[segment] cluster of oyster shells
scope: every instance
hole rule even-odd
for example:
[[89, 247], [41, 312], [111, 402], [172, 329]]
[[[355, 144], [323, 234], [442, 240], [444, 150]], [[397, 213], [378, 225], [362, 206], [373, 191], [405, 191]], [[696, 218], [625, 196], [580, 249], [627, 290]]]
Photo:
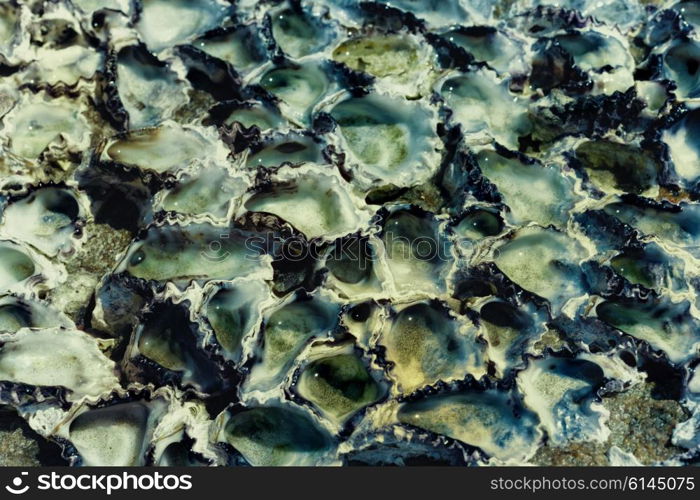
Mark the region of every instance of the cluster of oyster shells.
[[[536, 0], [251, 1], [199, 0], [7, 0], [0, 5], [0, 403], [13, 408], [40, 437], [57, 444], [72, 465], [151, 465], [526, 464], [544, 447], [607, 442], [611, 432], [605, 401], [644, 383], [666, 388], [687, 415], [669, 437], [668, 464], [695, 463], [700, 449], [700, 378], [695, 373], [700, 344], [700, 3], [576, 0], [549, 5]], [[629, 450], [610, 447], [610, 463], [646, 461]]]

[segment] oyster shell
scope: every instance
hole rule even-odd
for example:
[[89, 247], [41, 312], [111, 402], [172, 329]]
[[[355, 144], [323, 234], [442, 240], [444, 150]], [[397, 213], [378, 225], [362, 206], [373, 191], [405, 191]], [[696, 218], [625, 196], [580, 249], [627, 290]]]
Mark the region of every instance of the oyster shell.
[[99, 349], [95, 339], [84, 333], [73, 329], [64, 330], [60, 328], [36, 329], [22, 328], [11, 334], [2, 334], [2, 348], [0, 354], [0, 379], [15, 384], [38, 386], [64, 387], [69, 391], [66, 397], [70, 401], [78, 401], [86, 397], [94, 398], [110, 391], [118, 385], [114, 363], [105, 356]]
[[231, 5], [215, 0], [204, 2], [196, 2], [189, 0], [142, 0], [140, 4], [140, 10], [135, 28], [150, 50], [157, 52], [187, 41], [206, 31], [213, 29], [223, 22], [225, 18], [231, 14], [232, 10]]
[[324, 96], [332, 90], [331, 84], [325, 72], [316, 62], [293, 67], [274, 68], [260, 76], [259, 85], [276, 97], [280, 102], [280, 108], [283, 114], [292, 122], [309, 127], [314, 109], [321, 101]]
[[[127, 403], [113, 407], [98, 409], [86, 412], [80, 415], [71, 423], [69, 436], [72, 442], [82, 457], [84, 465], [134, 465], [139, 464], [139, 455], [144, 454], [143, 445], [145, 436], [143, 431], [148, 417], [147, 408], [137, 403]], [[103, 452], [105, 448], [111, 451], [108, 453]]]
[[679, 40], [671, 45], [664, 55], [664, 67], [669, 78], [677, 82], [679, 98], [697, 98], [700, 94], [700, 90], [698, 78], [694, 66], [700, 57], [700, 46], [696, 41], [690, 40], [685, 41]]
[[279, 137], [271, 137], [260, 144], [259, 149], [252, 150], [246, 160], [246, 165], [252, 168], [256, 168], [261, 166], [268, 167], [278, 167], [284, 165], [289, 165], [297, 167], [307, 163], [324, 163], [324, 152], [318, 139], [304, 135], [291, 134], [287, 134]]
[[310, 353], [308, 365], [302, 369], [296, 389], [300, 396], [311, 403], [330, 419], [339, 422], [343, 422], [365, 407], [378, 401], [383, 395], [383, 388], [371, 374], [358, 356], [350, 348], [346, 349], [340, 348], [326, 354], [325, 357], [317, 357], [316, 353]]
[[442, 37], [459, 47], [463, 48], [473, 56], [476, 61], [484, 62], [499, 73], [508, 72], [512, 74], [524, 73], [527, 69], [524, 64], [524, 49], [521, 41], [514, 38], [513, 34], [488, 25], [478, 26], [458, 26], [443, 33]]
[[593, 440], [606, 441], [608, 430], [603, 426], [608, 415], [604, 407], [596, 401], [596, 390], [604, 381], [604, 371], [592, 361], [544, 358], [532, 362], [528, 368], [518, 374], [518, 384], [525, 395], [525, 404], [537, 413], [543, 427], [552, 441], [559, 443], [568, 440]]
[[433, 294], [442, 292], [445, 287], [444, 278], [452, 258], [449, 242], [439, 233], [440, 221], [432, 214], [410, 207], [395, 206], [385, 217], [381, 238], [386, 265], [391, 276], [393, 288], [399, 294]]
[[697, 150], [698, 122], [700, 115], [698, 111], [693, 110], [689, 112], [676, 124], [664, 132], [664, 142], [669, 146], [669, 153], [676, 173], [686, 184], [693, 185], [700, 177], [700, 171], [698, 167], [700, 160]]
[[665, 304], [661, 301], [649, 301], [645, 303], [638, 303], [623, 301], [607, 301], [599, 304], [596, 308], [596, 312], [599, 318], [608, 323], [635, 337], [648, 342], [652, 346], [665, 352], [673, 362], [681, 362], [693, 357], [698, 351], [698, 337], [695, 325], [696, 321], [688, 313], [690, 304], [686, 302]]
[[146, 455], [152, 440], [157, 438], [158, 431], [166, 412], [170, 409], [167, 399], [161, 394], [150, 395], [146, 394], [130, 396], [113, 395], [95, 403], [85, 403], [74, 408], [59, 425], [58, 434], [68, 443], [67, 448], [73, 463], [88, 466], [127, 466], [144, 465], [148, 462]]
[[527, 135], [531, 129], [527, 108], [520, 97], [510, 94], [507, 82], [500, 82], [497, 77], [484, 70], [477, 72], [461, 74], [444, 80], [440, 85], [439, 90], [451, 112], [453, 120], [460, 124], [467, 139], [478, 144], [490, 140], [494, 140], [510, 148], [517, 148], [518, 137]]
[[251, 212], [265, 212], [274, 214], [291, 224], [308, 238], [323, 238], [332, 239], [352, 232], [367, 224], [371, 216], [363, 201], [359, 200], [343, 186], [343, 181], [336, 176], [328, 173], [323, 168], [308, 164], [293, 170], [280, 170], [273, 177], [275, 184], [265, 187], [244, 201], [243, 206]]
[[7, 295], [0, 298], [0, 332], [7, 333], [14, 333], [23, 328], [43, 328], [60, 327], [68, 330], [74, 326], [72, 321], [67, 317], [58, 311], [52, 308], [48, 305], [37, 300], [25, 299], [10, 295]]
[[249, 376], [243, 387], [248, 392], [262, 392], [271, 390], [281, 383], [294, 364], [296, 359], [311, 339], [328, 337], [338, 325], [339, 305], [319, 299], [302, 297], [284, 304], [270, 312], [265, 319], [256, 355], [259, 360], [252, 368]]
[[446, 435], [482, 450], [485, 454], [503, 462], [518, 462], [524, 460], [535, 451], [540, 435], [535, 426], [536, 418], [530, 413], [516, 410], [508, 401], [508, 394], [492, 390], [479, 393], [470, 392], [440, 395], [404, 404], [398, 414], [400, 421]]
[[481, 150], [476, 157], [482, 172], [496, 187], [502, 196], [502, 200], [509, 208], [508, 219], [515, 224], [524, 224], [528, 222], [534, 222], [545, 226], [550, 224], [561, 225], [567, 220], [567, 210], [573, 206], [575, 200], [572, 195], [574, 181], [561, 175], [556, 165], [547, 165], [543, 166], [516, 158], [507, 158], [492, 150]]
[[389, 183], [400, 187], [417, 184], [428, 179], [434, 172], [430, 166], [436, 164], [441, 146], [438, 141], [433, 126], [435, 119], [435, 112], [417, 102], [406, 101], [376, 94], [363, 97], [354, 97], [341, 101], [330, 110], [330, 114], [337, 124], [340, 133], [341, 143], [352, 159], [353, 171], [357, 171], [355, 179], [363, 186], [369, 187], [372, 183]]
[[5, 208], [0, 225], [0, 234], [19, 241], [23, 241], [49, 256], [65, 255], [70, 254], [79, 246], [81, 231], [84, 221], [85, 208], [82, 203], [71, 190], [51, 187], [45, 187], [32, 192], [26, 197], [16, 201]]
[[270, 291], [266, 285], [254, 280], [238, 280], [233, 283], [214, 287], [211, 294], [203, 305], [202, 314], [211, 326], [215, 338], [227, 358], [236, 361], [242, 358], [244, 347], [243, 342], [248, 337], [254, 336], [263, 319], [261, 311], [265, 304], [271, 301]]
[[123, 108], [130, 129], [137, 129], [157, 125], [163, 121], [173, 117], [177, 109], [185, 105], [187, 101], [186, 86], [181, 77], [166, 64], [154, 57], [141, 45], [123, 47], [113, 58], [113, 62], [116, 84], [116, 97]]
[[24, 94], [13, 110], [3, 118], [5, 136], [9, 142], [8, 146], [11, 152], [30, 161], [35, 161], [51, 147], [62, 148], [70, 152], [82, 152], [90, 143], [90, 128], [80, 106], [76, 107], [71, 100], [63, 98], [52, 99], [42, 94]]
[[430, 83], [434, 80], [435, 76], [433, 65], [434, 55], [429, 44], [422, 44], [415, 35], [404, 33], [377, 33], [349, 39], [341, 43], [333, 50], [332, 55], [334, 60], [341, 62], [354, 70], [368, 73], [376, 78], [375, 83], [379, 90], [399, 92], [407, 97], [415, 98], [427, 94]]
[[27, 247], [8, 240], [0, 240], [0, 289], [4, 292], [20, 292], [29, 291], [34, 293], [51, 288], [65, 279], [65, 271], [63, 267], [52, 265], [49, 260]]
[[194, 45], [206, 53], [228, 63], [239, 73], [248, 72], [266, 60], [266, 52], [261, 39], [260, 30], [256, 25], [252, 24], [214, 30], [195, 41]]
[[484, 338], [488, 341], [487, 357], [494, 363], [499, 374], [504, 374], [511, 370], [523, 367], [525, 354], [533, 351], [533, 344], [544, 334], [545, 328], [542, 323], [537, 321], [542, 314], [529, 304], [517, 307], [501, 299], [489, 298], [480, 307], [479, 312]]
[[323, 7], [309, 2], [304, 5], [300, 2], [289, 1], [284, 3], [277, 9], [273, 9], [268, 13], [272, 37], [279, 48], [286, 54], [293, 58], [299, 58], [319, 52], [332, 41], [335, 34], [331, 27], [322, 14]]
[[392, 378], [396, 381], [398, 391], [405, 393], [410, 393], [425, 386], [433, 385], [441, 380], [446, 381], [463, 378], [465, 373], [478, 376], [484, 373], [481, 348], [476, 340], [475, 329], [451, 316], [440, 304], [423, 302], [403, 307], [380, 337], [379, 342], [386, 350], [386, 359], [393, 364], [389, 371]]
[[585, 250], [579, 242], [560, 232], [535, 226], [529, 226], [520, 230], [516, 237], [496, 248], [495, 264], [511, 279], [519, 286], [548, 300], [556, 310], [561, 310], [566, 301], [578, 296], [585, 291], [582, 272], [578, 264], [585, 256]]
[[225, 415], [220, 434], [222, 439], [230, 444], [241, 453], [247, 462], [256, 466], [307, 465], [315, 465], [326, 455], [330, 453], [333, 446], [332, 437], [323, 429], [318, 427], [310, 417], [295, 408], [280, 406], [268, 406], [251, 408]]
[[142, 240], [133, 243], [117, 268], [117, 272], [126, 271], [135, 277], [147, 280], [183, 282], [200, 279], [228, 279], [262, 271], [267, 267], [264, 256], [258, 248], [246, 239], [246, 233], [236, 229], [230, 231], [225, 227], [219, 227], [209, 224], [196, 224], [182, 225], [177, 223], [159, 226], [155, 224]]
[[136, 167], [163, 173], [188, 166], [200, 158], [200, 152], [204, 149], [214, 148], [210, 158], [214, 159], [222, 154], [225, 159], [226, 153], [222, 146], [212, 137], [212, 132], [205, 130], [199, 130], [194, 127], [183, 127], [171, 122], [167, 122], [158, 127], [135, 130], [124, 136], [116, 137], [105, 145], [103, 157], [127, 166]]
[[617, 190], [639, 194], [649, 190], [657, 184], [657, 179], [661, 168], [658, 161], [642, 149], [607, 141], [591, 141], [580, 144], [576, 150], [576, 157], [580, 159], [590, 178], [601, 190], [610, 189], [610, 185]]
[[231, 213], [235, 212], [238, 208], [245, 191], [246, 179], [239, 176], [232, 176], [225, 167], [209, 166], [194, 169], [180, 174], [178, 178], [178, 185], [169, 190], [162, 191], [156, 195], [155, 206], [164, 210], [194, 216], [201, 214], [210, 214], [213, 219], [224, 219]]

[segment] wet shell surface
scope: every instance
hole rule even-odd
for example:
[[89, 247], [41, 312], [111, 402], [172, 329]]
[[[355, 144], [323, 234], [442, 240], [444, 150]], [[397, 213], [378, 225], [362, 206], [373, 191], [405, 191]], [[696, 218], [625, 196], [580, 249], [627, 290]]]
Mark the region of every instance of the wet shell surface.
[[[700, 461], [700, 21], [696, 1], [541, 2], [526, 0], [266, 1], [192, 0], [17, 0], [0, 4], [0, 405], [41, 445], [37, 463], [93, 466], [188, 465], [252, 466], [349, 465], [697, 465]], [[0, 464], [16, 462], [2, 450]]]

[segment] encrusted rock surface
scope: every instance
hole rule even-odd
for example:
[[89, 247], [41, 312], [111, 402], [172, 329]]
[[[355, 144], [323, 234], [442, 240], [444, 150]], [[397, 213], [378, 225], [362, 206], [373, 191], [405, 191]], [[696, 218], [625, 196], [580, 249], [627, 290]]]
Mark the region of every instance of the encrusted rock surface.
[[696, 1], [614, 0], [543, 3], [538, 0], [395, 0], [389, 1], [302, 0], [11, 0], [0, 5], [0, 384], [2, 464], [141, 465], [387, 465], [394, 464], [687, 465], [697, 463], [700, 450], [700, 110], [700, 4]]

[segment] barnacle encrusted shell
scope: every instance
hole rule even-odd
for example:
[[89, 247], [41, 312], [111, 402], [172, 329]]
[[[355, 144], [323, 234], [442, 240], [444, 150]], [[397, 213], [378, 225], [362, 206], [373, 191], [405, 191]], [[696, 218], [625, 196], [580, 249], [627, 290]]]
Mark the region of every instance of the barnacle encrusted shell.
[[89, 466], [524, 465], [697, 464], [700, 453], [700, 58], [700, 10], [696, 1], [541, 1], [153, 0], [13, 0], [0, 4], [0, 403], [62, 452], [63, 464]]

